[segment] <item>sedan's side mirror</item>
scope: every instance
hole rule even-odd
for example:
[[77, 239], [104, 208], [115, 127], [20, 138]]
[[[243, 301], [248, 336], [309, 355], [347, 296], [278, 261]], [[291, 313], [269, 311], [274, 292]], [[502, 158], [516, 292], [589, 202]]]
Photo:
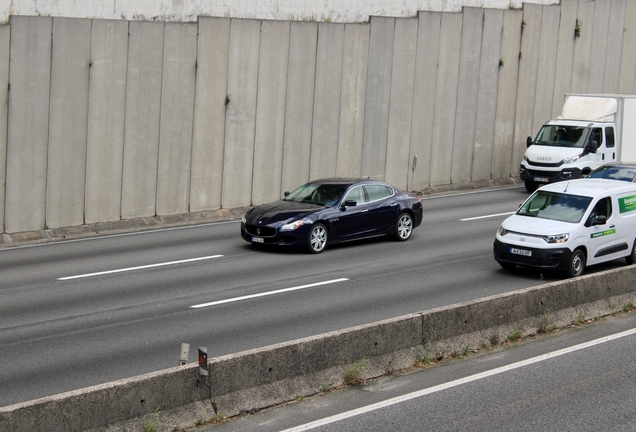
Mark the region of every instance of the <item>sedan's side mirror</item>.
[[352, 207], [357, 205], [357, 202], [354, 200], [345, 200], [344, 205], [344, 207]]
[[532, 137], [528, 136], [527, 139], [526, 146], [529, 147], [532, 145]]
[[290, 193], [289, 191], [285, 191], [284, 193], [284, 197], [286, 197], [291, 194]]

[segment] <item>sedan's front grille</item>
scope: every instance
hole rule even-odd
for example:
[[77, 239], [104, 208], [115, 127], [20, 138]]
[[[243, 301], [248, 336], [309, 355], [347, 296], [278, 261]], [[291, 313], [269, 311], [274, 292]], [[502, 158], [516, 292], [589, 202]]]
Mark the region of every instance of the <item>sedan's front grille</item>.
[[253, 236], [266, 237], [272, 237], [276, 235], [276, 229], [273, 228], [254, 225], [249, 225], [245, 225], [246, 232]]

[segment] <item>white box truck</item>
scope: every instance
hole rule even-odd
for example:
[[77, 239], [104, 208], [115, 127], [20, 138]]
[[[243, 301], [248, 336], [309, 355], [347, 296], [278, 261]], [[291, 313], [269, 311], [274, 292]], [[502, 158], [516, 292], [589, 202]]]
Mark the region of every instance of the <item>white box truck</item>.
[[556, 119], [545, 122], [534, 139], [527, 137], [527, 149], [520, 166], [520, 177], [529, 193], [535, 191], [539, 185], [584, 177], [599, 166], [609, 163], [636, 163], [636, 95], [600, 94], [566, 94], [562, 114]]

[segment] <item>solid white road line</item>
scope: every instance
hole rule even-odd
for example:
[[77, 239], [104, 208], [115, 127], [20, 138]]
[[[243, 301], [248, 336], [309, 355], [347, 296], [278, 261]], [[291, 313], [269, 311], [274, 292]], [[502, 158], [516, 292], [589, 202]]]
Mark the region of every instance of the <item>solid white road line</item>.
[[161, 263], [147, 265], [127, 268], [118, 269], [100, 272], [78, 275], [58, 278], [57, 280], [69, 280], [73, 279], [90, 277], [109, 274], [131, 271], [150, 268], [173, 265], [185, 263], [211, 259], [221, 257], [224, 255], [212, 255], [214, 256], [209, 256], [176, 261]]
[[390, 399], [343, 413], [288, 429], [282, 432], [296, 432], [309, 430], [383, 408], [454, 387], [526, 366], [597, 345], [613, 340], [636, 334], [636, 329], [632, 329], [626, 331], [611, 335], [567, 348], [548, 353], [522, 361], [514, 363], [460, 379]]
[[514, 212], [510, 212], [495, 214], [481, 216], [469, 218], [460, 219], [460, 221], [469, 221], [487, 218], [503, 216], [514, 214], [516, 212], [512, 211]]
[[194, 305], [190, 308], [201, 308], [234, 302], [277, 294], [313, 287], [335, 283], [350, 280], [346, 278], [341, 278], [332, 280], [320, 282], [288, 288], [272, 291], [238, 297], [229, 299]]

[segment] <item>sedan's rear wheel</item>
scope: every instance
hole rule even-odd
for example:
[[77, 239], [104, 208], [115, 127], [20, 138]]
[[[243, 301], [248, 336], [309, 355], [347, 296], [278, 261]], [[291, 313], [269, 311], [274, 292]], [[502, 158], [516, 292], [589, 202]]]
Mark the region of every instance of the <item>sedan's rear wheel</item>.
[[410, 214], [405, 212], [400, 215], [396, 224], [396, 228], [395, 237], [398, 241], [405, 241], [409, 239], [412, 233], [413, 229], [413, 220]]
[[326, 228], [322, 223], [318, 223], [313, 225], [308, 235], [308, 251], [315, 254], [320, 253], [324, 250], [327, 244], [328, 238], [328, 233]]

